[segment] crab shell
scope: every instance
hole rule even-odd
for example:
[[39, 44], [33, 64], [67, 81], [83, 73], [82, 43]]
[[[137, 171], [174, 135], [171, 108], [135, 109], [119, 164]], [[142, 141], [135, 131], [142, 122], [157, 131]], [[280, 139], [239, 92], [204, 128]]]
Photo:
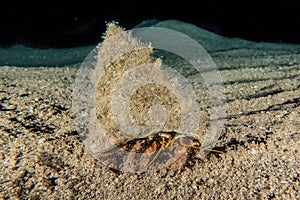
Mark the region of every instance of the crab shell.
[[[136, 91], [131, 97], [130, 106], [121, 104], [119, 109], [113, 109], [112, 102], [112, 98], [113, 92], [119, 80], [123, 79], [124, 73], [139, 66], [146, 66], [150, 69], [156, 69], [159, 71], [162, 65], [161, 59], [152, 58], [153, 48], [147, 44], [142, 43], [137, 39], [133, 37], [127, 32], [115, 24], [109, 24], [104, 38], [104, 42], [97, 47], [95, 67], [91, 75], [95, 80], [95, 93], [92, 94], [94, 107], [91, 110], [90, 118], [87, 120], [88, 126], [88, 132], [83, 135], [85, 144], [93, 154], [106, 152], [115, 146], [119, 146], [127, 141], [136, 139], [148, 137], [150, 133], [156, 132], [162, 129], [167, 130], [174, 130], [182, 132], [185, 130], [179, 129], [179, 124], [186, 124], [180, 122], [183, 112], [181, 107], [186, 104], [179, 102], [177, 97], [164, 86], [152, 84], [148, 84]], [[153, 128], [152, 124], [147, 122], [152, 121], [148, 113], [149, 109], [154, 105], [162, 105], [166, 110], [166, 118], [163, 126]], [[120, 123], [120, 120], [127, 119], [122, 117], [117, 117], [120, 111], [124, 107], [130, 107], [130, 114], [134, 119], [134, 121], [138, 128], [142, 127], [142, 130], [129, 131], [125, 130], [129, 127], [121, 127], [120, 124], [130, 124], [128, 123]], [[144, 127], [149, 127], [149, 129], [144, 129]], [[194, 134], [190, 136], [196, 137]]]

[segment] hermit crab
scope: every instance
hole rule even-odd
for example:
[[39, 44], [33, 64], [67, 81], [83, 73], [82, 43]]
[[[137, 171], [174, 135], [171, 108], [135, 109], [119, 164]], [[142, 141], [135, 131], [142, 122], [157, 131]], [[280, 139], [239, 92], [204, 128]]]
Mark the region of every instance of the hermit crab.
[[[96, 154], [95, 157], [111, 169], [116, 169], [127, 172], [138, 172], [155, 171], [164, 168], [178, 168], [195, 158], [201, 159], [203, 161], [207, 161], [203, 153], [204, 149], [202, 149], [198, 140], [190, 136], [189, 136], [175, 132], [166, 132], [162, 131], [144, 138], [135, 139], [119, 145], [104, 153]], [[220, 153], [224, 153], [221, 151], [207, 149], [206, 150]]]
[[[219, 136], [224, 112], [221, 105], [223, 99], [220, 78], [210, 57], [195, 41], [181, 33], [167, 29], [140, 29], [130, 32], [123, 29], [115, 23], [109, 23], [108, 28], [103, 37], [103, 41], [89, 54], [78, 70], [73, 92], [73, 112], [78, 132], [86, 148], [95, 158], [109, 167], [117, 170], [131, 172], [143, 172], [184, 163], [191, 157], [204, 160], [208, 149], [212, 149]], [[195, 69], [191, 70], [183, 67], [171, 67], [164, 65], [162, 59], [153, 57], [153, 47], [137, 39], [133, 34], [139, 34], [140, 38], [149, 39], [156, 48], [172, 52], [188, 60]], [[179, 44], [180, 49], [173, 44], [174, 40]], [[203, 84], [199, 83], [201, 78]], [[200, 67], [204, 65], [204, 70]]]

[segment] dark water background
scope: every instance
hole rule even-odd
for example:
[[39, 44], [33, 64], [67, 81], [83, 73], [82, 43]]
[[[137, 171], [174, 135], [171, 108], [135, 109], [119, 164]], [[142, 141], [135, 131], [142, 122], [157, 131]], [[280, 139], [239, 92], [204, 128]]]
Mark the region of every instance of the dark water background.
[[79, 62], [83, 60], [92, 48], [102, 40], [101, 36], [105, 29], [105, 23], [115, 20], [126, 29], [130, 29], [147, 20], [160, 20], [175, 19], [194, 24], [199, 27], [225, 37], [235, 37], [255, 41], [259, 41], [300, 44], [300, 18], [299, 14], [300, 6], [300, 1], [292, 0], [258, 1], [260, 0], [245, 1], [231, 0], [225, 1], [211, 0], [207, 1], [190, 2], [186, 1], [177, 3], [173, 2], [163, 4], [159, 2], [134, 1], [108, 2], [103, 5], [99, 2], [92, 3], [79, 1], [64, 5], [56, 2], [43, 2], [31, 4], [27, 1], [22, 3], [15, 1], [3, 2], [1, 6], [0, 19], [0, 66], [6, 65], [27, 66], [60, 66]]

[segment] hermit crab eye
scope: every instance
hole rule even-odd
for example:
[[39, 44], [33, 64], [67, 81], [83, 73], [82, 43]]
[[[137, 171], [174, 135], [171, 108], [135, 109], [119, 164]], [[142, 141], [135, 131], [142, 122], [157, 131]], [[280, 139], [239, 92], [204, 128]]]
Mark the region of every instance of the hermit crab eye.
[[[213, 147], [219, 137], [225, 117], [224, 102], [225, 98], [222, 80], [214, 63], [209, 55], [199, 43], [186, 35], [177, 31], [159, 27], [147, 27], [134, 29], [126, 31], [115, 23], [109, 23], [102, 42], [88, 55], [78, 71], [73, 90], [73, 111], [78, 132], [87, 150], [102, 163], [112, 168], [125, 172], [141, 172], [159, 168], [166, 165], [160, 163], [173, 163], [177, 158], [174, 152], [179, 152], [181, 157], [187, 148], [179, 144], [176, 139], [186, 137], [176, 133], [186, 133], [189, 137], [197, 139], [207, 148]], [[208, 112], [202, 111], [209, 108]]]
[[158, 135], [158, 136], [163, 137], [169, 138], [171, 136], [168, 134], [163, 132], [159, 132]]

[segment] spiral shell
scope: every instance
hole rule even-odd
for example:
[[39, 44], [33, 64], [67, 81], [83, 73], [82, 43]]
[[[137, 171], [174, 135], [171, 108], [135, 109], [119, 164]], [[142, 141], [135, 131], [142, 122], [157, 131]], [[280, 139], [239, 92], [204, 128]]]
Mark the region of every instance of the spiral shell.
[[[88, 56], [77, 73], [73, 95], [73, 110], [78, 131], [87, 149], [96, 157], [102, 157], [117, 147], [122, 147], [130, 141], [139, 139], [143, 141], [161, 131], [174, 131], [183, 133], [190, 138], [194, 138], [198, 141], [205, 139], [207, 147], [212, 145], [218, 136], [215, 132], [219, 132], [220, 127], [220, 119], [212, 129], [214, 133], [209, 137], [205, 136], [207, 123], [209, 117], [207, 112], [200, 109], [199, 99], [194, 91], [194, 87], [208, 87], [207, 93], [197, 93], [206, 97], [210, 96], [212, 84], [215, 91], [221, 91], [211, 77], [215, 75], [215, 70], [204, 69], [205, 76], [201, 75], [204, 79], [205, 84], [193, 84], [181, 73], [163, 64], [161, 59], [153, 57], [153, 49], [151, 45], [140, 41], [133, 34], [144, 35], [143, 29], [135, 32], [126, 31], [114, 23], [108, 23], [106, 32], [103, 37], [103, 42], [96, 47]], [[205, 56], [203, 60], [191, 61], [197, 64], [204, 63], [211, 68], [210, 57]], [[223, 114], [220, 109], [210, 115], [216, 117], [216, 113]], [[221, 95], [217, 92], [214, 96], [217, 100]], [[220, 105], [220, 101], [213, 102]], [[168, 51], [171, 47], [165, 47]], [[218, 76], [216, 80], [221, 80]], [[147, 36], [152, 36], [148, 34], [146, 30]]]

